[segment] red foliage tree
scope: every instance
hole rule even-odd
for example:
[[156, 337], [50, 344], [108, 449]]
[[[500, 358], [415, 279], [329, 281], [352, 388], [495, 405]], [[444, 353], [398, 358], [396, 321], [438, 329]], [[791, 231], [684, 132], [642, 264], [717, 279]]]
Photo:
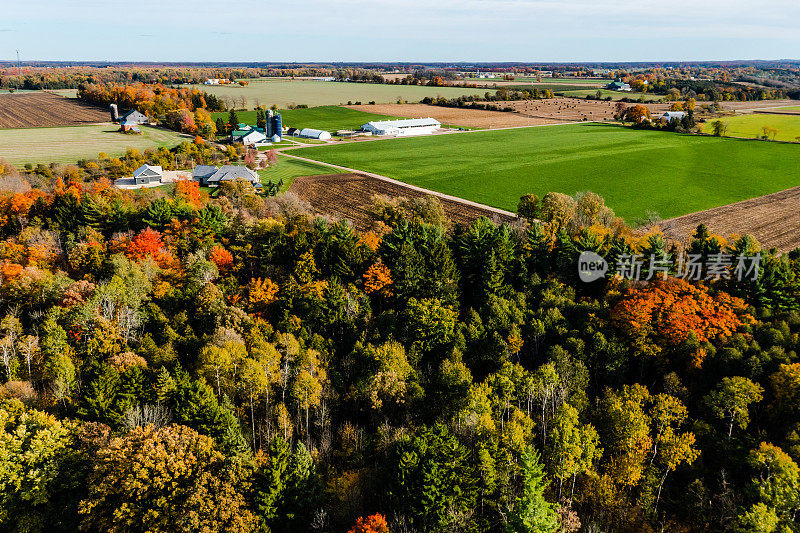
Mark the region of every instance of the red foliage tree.
[[231, 253], [221, 246], [217, 245], [212, 250], [209, 258], [220, 270], [224, 270], [228, 268], [233, 265], [233, 257]]
[[[641, 342], [657, 346], [666, 345], [672, 348], [687, 340], [692, 332], [700, 342], [723, 341], [732, 335], [740, 326], [753, 320], [745, 311], [745, 301], [722, 292], [711, 296], [706, 287], [693, 285], [684, 280], [671, 278], [664, 281], [655, 281], [643, 287], [630, 290], [613, 308], [610, 315], [613, 323], [629, 336]], [[695, 356], [695, 364], [699, 366], [705, 354], [701, 349]]]
[[348, 531], [348, 533], [390, 533], [386, 519], [383, 515], [377, 513], [366, 517], [359, 517], [356, 522], [355, 526]]
[[164, 247], [160, 233], [150, 228], [146, 228], [132, 239], [127, 247], [126, 254], [130, 259], [140, 259], [146, 257], [155, 257]]

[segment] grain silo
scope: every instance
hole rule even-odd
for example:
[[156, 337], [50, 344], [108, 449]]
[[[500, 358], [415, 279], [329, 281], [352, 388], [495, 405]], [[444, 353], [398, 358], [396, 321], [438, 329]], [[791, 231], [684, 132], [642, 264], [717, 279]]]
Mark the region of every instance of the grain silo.
[[280, 114], [276, 112], [269, 120], [267, 124], [271, 125], [271, 133], [269, 137], [276, 135], [279, 137], [282, 137], [282, 119]]

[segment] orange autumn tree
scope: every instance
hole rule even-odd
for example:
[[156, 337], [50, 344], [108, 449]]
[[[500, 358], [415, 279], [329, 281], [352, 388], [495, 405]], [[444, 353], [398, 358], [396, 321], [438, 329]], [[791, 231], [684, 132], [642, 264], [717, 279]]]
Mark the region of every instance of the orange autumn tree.
[[364, 280], [364, 289], [367, 294], [379, 293], [390, 297], [392, 293], [389, 287], [393, 282], [389, 268], [379, 261], [370, 266], [363, 276]]
[[184, 200], [189, 204], [195, 207], [199, 207], [202, 205], [199, 187], [199, 182], [186, 179], [181, 179], [176, 182], [174, 193], [174, 197]]
[[348, 533], [390, 533], [387, 522], [384, 516], [378, 513], [365, 517], [359, 517], [356, 522], [355, 526], [348, 531]]
[[171, 254], [166, 250], [160, 233], [150, 228], [146, 228], [132, 239], [127, 245], [125, 253], [129, 259], [138, 260], [146, 258], [153, 258], [158, 265], [162, 268], [170, 268], [175, 266], [175, 261]]
[[224, 270], [228, 268], [233, 265], [233, 258], [232, 254], [223, 247], [219, 245], [215, 245], [210, 254], [209, 259], [217, 266], [219, 270]]
[[[740, 326], [752, 322], [753, 318], [746, 313], [744, 301], [722, 292], [712, 295], [706, 287], [694, 285], [680, 279], [671, 278], [652, 282], [645, 286], [629, 290], [610, 312], [612, 322], [627, 335], [635, 340], [642, 352], [656, 354], [660, 351], [659, 346], [676, 347], [688, 339], [692, 333], [699, 342], [722, 342], [732, 335]], [[700, 366], [706, 353], [700, 348], [694, 355], [694, 365]]]

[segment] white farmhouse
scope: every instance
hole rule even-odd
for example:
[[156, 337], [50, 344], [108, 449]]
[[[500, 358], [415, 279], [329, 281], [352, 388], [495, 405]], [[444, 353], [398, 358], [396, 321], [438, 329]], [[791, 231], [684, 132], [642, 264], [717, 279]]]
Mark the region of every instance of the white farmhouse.
[[370, 132], [374, 135], [384, 135], [405, 136], [422, 135], [431, 134], [441, 128], [441, 122], [429, 117], [428, 118], [406, 119], [379, 121], [374, 121], [363, 124], [360, 130]]

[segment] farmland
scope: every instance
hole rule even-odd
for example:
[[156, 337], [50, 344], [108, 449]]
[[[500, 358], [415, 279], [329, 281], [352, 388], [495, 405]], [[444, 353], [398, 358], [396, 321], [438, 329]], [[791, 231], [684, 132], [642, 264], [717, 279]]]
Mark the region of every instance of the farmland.
[[312, 163], [295, 159], [280, 157], [277, 164], [262, 170], [257, 171], [264, 185], [271, 181], [276, 184], [283, 179], [283, 185], [282, 189], [284, 191], [290, 187], [294, 179], [299, 176], [311, 176], [336, 172], [334, 168], [325, 165]]
[[[749, 138], [757, 138], [761, 136], [763, 127], [770, 127], [779, 130], [774, 140], [787, 141], [796, 141], [800, 136], [800, 115], [782, 114], [753, 113], [749, 114], [720, 118], [728, 127], [726, 135], [734, 137]], [[704, 123], [704, 132], [712, 133], [712, 120]]]
[[[327, 214], [350, 220], [360, 230], [369, 230], [372, 220], [369, 214], [369, 207], [373, 204], [373, 195], [382, 195], [390, 197], [418, 198], [425, 196], [425, 193], [394, 183], [363, 175], [344, 173], [301, 177], [295, 180], [289, 190], [311, 205], [318, 213]], [[440, 199], [446, 216], [454, 223], [468, 223], [481, 216], [493, 218], [497, 215], [491, 211], [448, 199]]]
[[724, 110], [741, 112], [745, 113], [760, 110], [770, 110], [776, 108], [775, 111], [782, 111], [795, 106], [800, 107], [800, 101], [796, 100], [784, 99], [782, 100], [765, 100], [743, 101], [722, 101], [718, 103]]
[[[343, 129], [357, 129], [362, 125], [369, 121], [390, 119], [394, 117], [368, 111], [372, 106], [368, 106], [358, 109], [335, 106], [324, 106], [301, 109], [283, 109], [278, 111], [282, 117], [282, 122], [284, 126], [300, 128], [311, 128], [332, 131]], [[236, 111], [239, 120], [248, 124], [255, 125], [256, 121], [256, 111]], [[227, 122], [228, 112], [221, 112], [212, 114], [212, 118], [222, 118]]]
[[508, 210], [515, 210], [519, 197], [527, 193], [543, 194], [553, 191], [569, 194], [590, 190], [602, 195], [617, 214], [632, 222], [650, 210], [668, 218], [779, 191], [797, 185], [795, 170], [799, 154], [797, 146], [777, 143], [758, 143], [733, 139], [693, 136], [640, 130], [600, 124], [585, 124], [477, 132], [297, 149], [292, 154], [379, 174], [422, 187]]
[[656, 101], [662, 101], [662, 96], [655, 94], [651, 94], [632, 92], [628, 92], [614, 91], [603, 89], [577, 89], [575, 90], [559, 91], [559, 93], [566, 97], [583, 98], [587, 96], [595, 96], [598, 90], [602, 93], [602, 98], [610, 98], [613, 100], [620, 100], [624, 98], [635, 100], [643, 97], [647, 101], [653, 100]]
[[[575, 98], [555, 98], [539, 100], [527, 100], [508, 102], [499, 102], [494, 105], [500, 108], [510, 107], [522, 116], [553, 121], [569, 122], [580, 121], [608, 121], [614, 119], [615, 106], [613, 102]], [[645, 104], [652, 114], [667, 110], [668, 106], [664, 104]]]
[[526, 126], [558, 123], [563, 121], [556, 118], [540, 118], [517, 113], [445, 107], [421, 104], [379, 104], [375, 106], [370, 105], [348, 106], [352, 109], [362, 110], [373, 109], [377, 112], [395, 116], [414, 117], [432, 117], [444, 124], [462, 127], [492, 128]]
[[680, 242], [688, 242], [699, 224], [705, 224], [712, 232], [725, 236], [733, 234], [749, 234], [756, 238], [763, 247], [775, 247], [784, 252], [800, 247], [800, 213], [797, 208], [800, 198], [800, 187], [794, 187], [780, 192], [686, 215], [665, 221], [660, 225], [666, 235]]
[[111, 124], [97, 125], [45, 128], [14, 129], [0, 130], [0, 154], [16, 166], [21, 166], [27, 163], [74, 163], [80, 159], [97, 157], [99, 152], [105, 152], [111, 157], [123, 154], [130, 147], [140, 149], [153, 148], [162, 146], [171, 147], [191, 138], [177, 133], [150, 127], [142, 127], [141, 135], [127, 135], [117, 132], [117, 127]]
[[[233, 99], [237, 107], [254, 107], [258, 104], [270, 106], [274, 104], [281, 108], [288, 108], [292, 104], [304, 104], [310, 106], [339, 105], [357, 101], [364, 103], [375, 101], [379, 103], [396, 102], [399, 98], [412, 102], [418, 102], [426, 96], [434, 97], [439, 95], [449, 98], [457, 97], [462, 95], [483, 94], [484, 89], [468, 89], [453, 87], [435, 87], [394, 85], [281, 79], [283, 80], [251, 80], [248, 86], [242, 87], [235, 85], [224, 86], [204, 85], [195, 85], [199, 89], [220, 97]], [[245, 98], [245, 105], [241, 104], [241, 98]]]
[[16, 94], [0, 94], [0, 128], [22, 128], [68, 126], [105, 122], [110, 119], [109, 114], [101, 109], [84, 103], [75, 99], [62, 97], [50, 92], [39, 91]]

